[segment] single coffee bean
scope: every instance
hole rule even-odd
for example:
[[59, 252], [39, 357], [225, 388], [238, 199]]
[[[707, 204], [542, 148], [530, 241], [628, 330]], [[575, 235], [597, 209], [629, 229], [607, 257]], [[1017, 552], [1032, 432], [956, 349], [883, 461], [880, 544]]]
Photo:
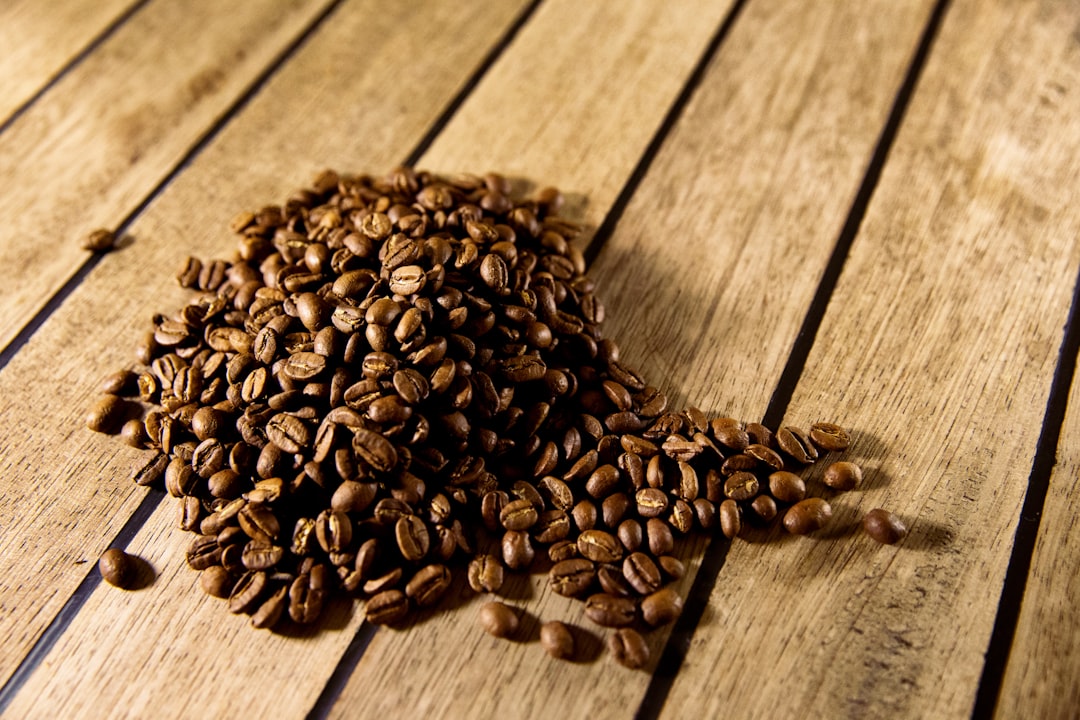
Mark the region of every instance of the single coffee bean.
[[848, 433], [840, 426], [830, 423], [820, 422], [811, 426], [810, 435], [811, 440], [824, 452], [844, 451], [849, 446], [850, 440]]
[[406, 585], [406, 595], [419, 607], [427, 607], [433, 605], [444, 595], [450, 584], [451, 580], [450, 570], [444, 565], [438, 564], [432, 564], [421, 569], [412, 577]]
[[476, 556], [470, 563], [467, 574], [470, 587], [477, 592], [497, 593], [501, 588], [504, 581], [504, 567], [495, 555], [485, 554]]
[[685, 574], [685, 566], [678, 558], [669, 555], [659, 556], [657, 563], [666, 576], [671, 580], [680, 580]]
[[86, 423], [88, 428], [96, 432], [111, 433], [117, 430], [127, 412], [127, 405], [124, 400], [114, 395], [102, 395], [93, 404], [86, 417]]
[[673, 622], [681, 613], [683, 606], [683, 600], [672, 588], [663, 588], [652, 593], [643, 598], [641, 602], [641, 610], [643, 619], [651, 626], [656, 627]]
[[803, 464], [809, 464], [818, 459], [818, 451], [808, 434], [801, 429], [793, 426], [784, 426], [776, 434], [776, 441], [781, 450], [797, 462]]
[[119, 548], [110, 548], [104, 552], [99, 560], [98, 567], [103, 579], [111, 585], [125, 589], [130, 588], [136, 579], [137, 569], [132, 557]]
[[862, 469], [857, 464], [846, 461], [834, 462], [826, 468], [822, 480], [827, 486], [839, 490], [852, 490], [861, 484], [863, 477]]
[[763, 444], [757, 443], [751, 443], [744, 451], [745, 455], [750, 457], [762, 464], [775, 470], [780, 470], [784, 469], [784, 464], [780, 455], [775, 451]]
[[502, 543], [503, 560], [506, 566], [512, 570], [519, 570], [527, 568], [531, 563], [535, 555], [529, 536], [526, 532], [507, 530], [503, 536]]
[[652, 487], [640, 489], [635, 495], [635, 499], [637, 511], [640, 516], [644, 518], [655, 518], [665, 513], [669, 507], [669, 503], [667, 494], [658, 488]]
[[769, 523], [773, 521], [779, 512], [776, 503], [773, 498], [767, 495], [760, 495], [751, 502], [751, 509], [756, 517], [763, 523]]
[[427, 555], [431, 545], [430, 534], [422, 519], [414, 515], [407, 515], [400, 518], [395, 525], [395, 534], [402, 557], [411, 562], [417, 562]]
[[588, 597], [585, 603], [585, 615], [596, 624], [605, 627], [622, 627], [632, 624], [636, 616], [637, 608], [635, 602], [629, 598], [619, 597], [606, 593], [598, 593]]
[[104, 253], [114, 249], [116, 245], [116, 238], [113, 232], [110, 230], [102, 228], [93, 230], [85, 236], [81, 243], [81, 247], [86, 250], [96, 253]]
[[263, 601], [251, 616], [251, 625], [256, 628], [263, 629], [270, 629], [277, 624], [288, 605], [287, 598], [289, 587], [284, 585], [273, 592], [271, 596]]
[[234, 586], [229, 597], [229, 611], [237, 614], [251, 612], [257, 607], [269, 585], [268, 575], [263, 571], [245, 572]]
[[608, 645], [609, 651], [616, 662], [630, 669], [641, 669], [648, 663], [650, 654], [647, 643], [640, 633], [631, 628], [624, 627], [615, 631], [608, 639]]
[[502, 527], [507, 530], [524, 531], [532, 527], [537, 521], [539, 516], [536, 507], [529, 500], [519, 499], [507, 503], [500, 512], [499, 516]]
[[582, 556], [596, 562], [618, 562], [622, 557], [623, 551], [622, 546], [618, 539], [609, 533], [599, 530], [591, 529], [583, 532], [578, 536], [577, 543], [578, 550]]
[[513, 609], [501, 602], [495, 601], [489, 601], [481, 606], [479, 613], [479, 621], [482, 628], [489, 634], [498, 638], [508, 638], [517, 632], [519, 625], [518, 615]]
[[397, 589], [391, 589], [377, 593], [367, 601], [365, 611], [366, 621], [376, 625], [389, 625], [401, 621], [408, 614], [409, 606], [409, 601], [405, 593]]
[[540, 626], [540, 642], [545, 651], [555, 659], [573, 659], [575, 647], [574, 638], [570, 630], [564, 623], [557, 621], [549, 621]]
[[883, 544], [894, 544], [906, 537], [908, 531], [902, 520], [892, 512], [878, 508], [870, 511], [864, 516], [862, 523], [864, 531], [874, 540]]
[[660, 588], [662, 580], [660, 570], [652, 559], [643, 552], [634, 552], [625, 558], [622, 568], [623, 574], [628, 583], [641, 595], [647, 595], [654, 592]]
[[669, 525], [665, 522], [657, 518], [651, 518], [646, 523], [646, 537], [650, 552], [656, 556], [670, 554], [674, 548], [674, 538]]
[[776, 500], [786, 503], [796, 503], [806, 498], [806, 486], [801, 477], [788, 471], [780, 471], [771, 473], [768, 479], [770, 492]]
[[784, 527], [789, 533], [799, 535], [807, 534], [824, 527], [832, 516], [831, 506], [823, 498], [808, 498], [797, 503], [788, 509], [784, 515], [783, 522]]
[[557, 562], [549, 572], [549, 583], [553, 591], [558, 594], [570, 597], [580, 595], [590, 588], [596, 577], [596, 567], [593, 562], [585, 558], [573, 558]]
[[205, 593], [213, 597], [220, 598], [228, 598], [234, 585], [233, 579], [229, 572], [223, 567], [219, 565], [215, 565], [207, 568], [200, 573], [200, 585]]
[[557, 563], [567, 559], [571, 559], [581, 556], [577, 549], [576, 541], [572, 540], [563, 540], [555, 543], [550, 546], [548, 550], [548, 556], [552, 563]]
[[735, 500], [728, 499], [719, 504], [718, 510], [721, 530], [727, 538], [732, 539], [740, 534], [742, 527], [742, 512]]

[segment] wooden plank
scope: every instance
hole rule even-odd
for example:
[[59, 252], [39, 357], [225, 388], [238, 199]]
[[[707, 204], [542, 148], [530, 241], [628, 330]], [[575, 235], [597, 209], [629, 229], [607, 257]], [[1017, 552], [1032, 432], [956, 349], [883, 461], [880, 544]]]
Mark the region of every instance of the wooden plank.
[[114, 228], [142, 201], [210, 126], [288, 43], [328, 4], [330, 0], [263, 0], [234, 7], [210, 0], [189, 3], [154, 3], [137, 14], [0, 136], [0, 215], [6, 219], [0, 232], [0, 265], [21, 268], [0, 289], [0, 349], [11, 339], [89, 257], [79, 244], [88, 232], [99, 227]]
[[0, 47], [5, 48], [0, 58], [0, 124], [37, 93], [78, 54], [134, 4], [136, 0], [105, 0], [89, 3], [79, 0], [56, 0], [47, 4], [30, 0], [9, 0], [0, 7]]
[[[1080, 216], [1072, 197], [1080, 162], [1058, 139], [1078, 137], [1076, 28], [1080, 9], [1069, 3], [956, 1], [947, 15], [787, 413], [789, 422], [802, 425], [828, 417], [856, 430], [850, 454], [867, 470], [863, 489], [834, 498], [834, 526], [819, 537], [733, 546], [662, 715], [671, 718], [726, 713], [749, 717], [969, 717], [989, 640], [1080, 256]], [[856, 529], [860, 517], [874, 507], [887, 507], [908, 522], [912, 534], [899, 546], [879, 546]]]
[[[696, 343], [715, 349], [729, 325], [710, 327], [693, 303], [719, 293], [721, 306], [734, 306], [772, 278], [785, 247], [807, 267], [805, 280], [777, 290], [785, 297], [745, 317], [742, 335], [782, 355], [790, 344], [861, 175], [930, 5], [861, 2], [794, 4], [756, 1], [746, 7], [626, 210], [622, 221], [593, 267], [609, 312], [606, 336], [618, 339], [630, 363], [680, 397], [697, 373], [697, 397], [705, 395], [708, 408], [723, 410], [715, 385], [729, 390], [724, 403], [742, 403], [760, 413], [768, 395], [745, 400], [749, 378], [718, 374], [721, 358], [711, 358], [713, 371], [693, 369]], [[516, 578], [508, 601], [524, 610], [523, 643], [493, 640], [478, 629], [478, 600], [455, 600], [462, 605], [402, 631], [379, 631], [361, 658], [331, 715], [348, 718], [409, 715], [499, 717], [623, 717], [633, 713], [645, 692], [647, 677], [615, 665], [601, 647], [607, 634], [584, 619], [580, 603], [549, 593], [544, 576]], [[515, 167], [548, 166], [568, 188], [589, 193], [586, 212], [593, 223], [603, 216], [616, 192], [609, 186], [624, 181], [627, 167], [600, 154], [622, 139], [598, 128], [598, 136], [576, 131], [553, 143], [530, 142], [534, 123], [545, 128], [545, 119], [525, 114], [521, 130], [503, 114], [505, 161]], [[555, 619], [574, 624], [582, 631], [580, 663], [551, 661], [535, 643], [538, 622]], [[445, 152], [469, 153], [471, 123], [486, 115], [482, 87], [461, 117], [470, 124], [447, 128]], [[559, 108], [594, 105], [568, 96]], [[558, 157], [586, 158], [566, 168], [555, 164]], [[843, 142], [821, 128], [845, 127]], [[652, 637], [654, 659], [666, 631]], [[368, 688], [392, 686], [394, 693], [371, 693]], [[685, 27], [706, 22], [669, 18]], [[723, 268], [738, 264], [739, 272], [722, 275]], [[579, 61], [583, 67], [601, 66], [600, 60]], [[566, 125], [580, 129], [584, 121], [573, 118]], [[537, 75], [559, 77], [543, 67]], [[822, 182], [804, 182], [810, 172]], [[529, 30], [541, 31], [540, 16]], [[587, 26], [609, 26], [596, 18]], [[679, 589], [685, 594], [692, 572]]]
[[1077, 519], [1080, 514], [1080, 500], [1076, 480], [1080, 472], [1080, 376], [1075, 375], [1057, 449], [1057, 462], [1051, 475], [1031, 565], [995, 713], [998, 718], [1029, 717], [1065, 720], [1074, 716], [1080, 704], [1080, 657], [1075, 640], [1080, 634], [1080, 539], [1076, 531]]
[[[189, 294], [172, 281], [175, 266], [189, 253], [202, 257], [229, 256], [236, 244], [226, 225], [237, 211], [281, 200], [327, 165], [383, 172], [406, 155], [513, 21], [524, 3], [445, 2], [392, 6], [370, 0], [344, 4], [224, 130], [137, 220], [132, 230], [141, 241], [104, 259], [0, 373], [0, 412], [7, 422], [0, 438], [0, 591], [5, 610], [0, 616], [1, 677], [7, 678], [86, 572], [79, 562], [94, 562], [143, 494], [128, 478], [145, 457], [81, 426], [99, 375], [131, 362], [131, 342], [149, 327], [150, 312], [180, 307]], [[140, 693], [153, 691], [156, 714], [191, 714], [192, 688], [215, 687], [214, 693], [200, 693], [200, 715], [223, 716], [239, 702], [245, 712], [298, 715], [311, 705], [352, 633], [333, 625], [298, 651], [294, 643], [268, 637], [231, 618], [221, 605], [200, 601], [195, 574], [180, 565], [189, 537], [172, 528], [177, 510], [171, 500], [156, 513], [133, 541], [163, 572], [149, 591], [127, 594], [102, 585], [10, 707], [11, 715], [98, 716], [140, 711]], [[72, 697], [76, 676], [91, 680], [93, 698]], [[154, 618], [149, 626], [126, 624], [131, 616]], [[161, 654], [169, 647], [185, 648], [181, 656]], [[216, 678], [218, 662], [228, 662], [229, 671]], [[96, 665], [103, 651], [110, 661]]]

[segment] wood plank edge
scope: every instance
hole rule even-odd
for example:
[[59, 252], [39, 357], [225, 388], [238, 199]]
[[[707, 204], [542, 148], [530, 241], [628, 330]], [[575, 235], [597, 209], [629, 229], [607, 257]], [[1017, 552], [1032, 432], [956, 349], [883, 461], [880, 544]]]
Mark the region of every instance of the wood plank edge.
[[996, 615], [976, 692], [972, 714], [972, 718], [993, 717], [999, 699], [1033, 559], [1044, 507], [1057, 457], [1057, 453], [1080, 348], [1080, 269], [1078, 269], [1072, 300], [1046, 405], [1046, 409], [1016, 530]]
[[0, 135], [4, 132], [54, 87], [70, 72], [79, 65], [92, 53], [113, 35], [137, 13], [149, 4], [151, 0], [137, 0], [115, 18], [70, 59], [57, 70], [40, 88], [12, 110], [7, 118], [0, 119]]
[[[951, 0], [937, 0], [929, 17], [882, 129], [857, 192], [810, 304], [762, 421], [768, 427], [777, 428], [786, 413], [845, 263], [863, 220], [887, 159], [930, 53]], [[686, 657], [694, 634], [700, 623], [726, 559], [731, 542], [718, 536], [708, 546], [685, 602], [684, 609], [667, 640], [636, 714], [636, 718], [658, 718]], [[1066, 383], [1064, 393], [1067, 398], [1068, 387]]]

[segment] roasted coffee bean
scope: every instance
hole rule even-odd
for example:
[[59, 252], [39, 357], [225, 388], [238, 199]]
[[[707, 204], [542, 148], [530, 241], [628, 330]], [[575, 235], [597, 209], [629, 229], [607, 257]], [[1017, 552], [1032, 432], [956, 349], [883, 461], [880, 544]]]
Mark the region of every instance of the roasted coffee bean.
[[736, 472], [727, 479], [724, 485], [724, 494], [729, 498], [738, 501], [743, 501], [750, 500], [757, 495], [759, 488], [759, 482], [756, 476], [748, 472]]
[[93, 230], [84, 237], [81, 243], [81, 247], [86, 250], [96, 253], [104, 253], [114, 249], [116, 246], [117, 238], [111, 230], [102, 228]]
[[189, 566], [196, 570], [204, 570], [210, 566], [220, 564], [222, 551], [215, 537], [204, 535], [195, 539], [191, 544], [186, 554], [186, 558]]
[[637, 511], [640, 516], [644, 518], [655, 518], [660, 516], [666, 512], [669, 508], [668, 495], [658, 488], [650, 487], [637, 491], [635, 498]]
[[770, 492], [776, 500], [786, 503], [796, 503], [806, 498], [806, 486], [804, 481], [796, 474], [786, 471], [777, 471], [770, 474], [768, 479]]
[[558, 594], [566, 596], [578, 596], [588, 590], [596, 578], [596, 566], [591, 560], [584, 558], [573, 558], [557, 562], [549, 572], [549, 582], [552, 590]]
[[641, 595], [647, 595], [659, 589], [662, 581], [659, 569], [651, 558], [643, 552], [633, 552], [624, 559], [622, 567], [623, 574], [628, 583]]
[[545, 651], [555, 659], [573, 659], [575, 646], [573, 635], [570, 630], [564, 623], [557, 621], [549, 621], [540, 626], [540, 642]]
[[751, 509], [756, 517], [763, 523], [769, 523], [773, 521], [779, 512], [775, 501], [769, 495], [760, 495], [751, 502]]
[[587, 500], [583, 500], [574, 506], [571, 513], [575, 525], [579, 532], [583, 532], [594, 528], [596, 524], [598, 515], [596, 507], [593, 503]]
[[367, 483], [348, 480], [340, 484], [331, 497], [330, 506], [332, 510], [347, 513], [362, 513], [372, 505], [378, 491], [378, 486], [374, 483]]
[[431, 545], [430, 534], [422, 519], [414, 515], [405, 515], [398, 519], [395, 525], [395, 534], [402, 557], [411, 562], [417, 562], [427, 555]]
[[104, 580], [115, 587], [126, 589], [133, 585], [137, 576], [137, 569], [134, 559], [120, 548], [109, 548], [100, 557], [98, 565], [99, 572]]
[[811, 426], [810, 435], [811, 440], [823, 451], [830, 452], [843, 451], [849, 446], [850, 440], [848, 433], [840, 426], [830, 423], [820, 422]]
[[219, 565], [214, 565], [203, 570], [200, 575], [200, 585], [205, 593], [213, 597], [220, 598], [228, 598], [232, 590], [234, 584], [234, 580], [230, 573], [223, 567]]
[[673, 580], [680, 580], [685, 574], [685, 567], [683, 563], [674, 556], [664, 555], [657, 558], [657, 563], [668, 579]]
[[350, 545], [352, 537], [352, 524], [347, 514], [339, 511], [324, 510], [315, 520], [315, 532], [319, 544], [325, 552], [330, 553], [341, 552]]
[[288, 605], [287, 595], [289, 588], [285, 586], [281, 586], [255, 610], [251, 617], [251, 625], [256, 628], [267, 629], [274, 627], [280, 619]]
[[783, 523], [784, 528], [791, 534], [802, 535], [818, 530], [827, 524], [832, 515], [831, 507], [828, 502], [821, 498], [807, 498], [790, 507], [784, 514]]
[[699, 527], [706, 530], [709, 530], [716, 526], [717, 516], [716, 506], [711, 502], [705, 498], [698, 498], [693, 501], [692, 505], [695, 518]]
[[641, 634], [631, 628], [624, 627], [615, 631], [608, 639], [608, 645], [609, 651], [616, 662], [630, 669], [641, 669], [648, 663], [650, 654], [647, 644]]
[[860, 466], [851, 462], [842, 461], [833, 463], [826, 468], [822, 478], [825, 485], [838, 490], [852, 490], [861, 484], [863, 476]]
[[604, 499], [601, 505], [601, 517], [605, 525], [609, 528], [617, 528], [630, 509], [632, 504], [628, 496], [624, 493], [619, 492], [610, 495]]
[[600, 499], [607, 497], [613, 490], [618, 485], [620, 477], [618, 468], [609, 464], [604, 464], [596, 468], [589, 476], [586, 483], [586, 490], [593, 498]]
[[671, 588], [663, 588], [652, 593], [643, 598], [641, 602], [641, 613], [645, 622], [651, 626], [656, 627], [673, 622], [681, 613], [683, 606], [683, 599]]
[[720, 503], [718, 510], [720, 521], [721, 530], [727, 538], [732, 539], [740, 534], [742, 527], [742, 512], [735, 500], [727, 499]]
[[894, 514], [881, 508], [870, 510], [863, 518], [862, 525], [866, 534], [876, 541], [883, 544], [894, 544], [906, 537], [908, 531], [902, 520]]
[[529, 536], [526, 532], [507, 530], [503, 536], [502, 543], [502, 554], [505, 565], [512, 570], [526, 569], [532, 562], [535, 555]]
[[397, 586], [400, 582], [404, 575], [404, 570], [400, 567], [396, 567], [391, 570], [377, 577], [374, 577], [364, 582], [362, 589], [365, 594], [372, 596], [378, 595]]
[[115, 395], [108, 394], [99, 397], [89, 411], [86, 417], [86, 423], [88, 428], [96, 432], [111, 433], [116, 431], [119, 427], [128, 411], [126, 402]]
[[564, 510], [557, 509], [546, 510], [539, 515], [537, 523], [531, 528], [537, 542], [548, 544], [563, 540], [570, 534], [571, 528], [570, 518]]
[[504, 638], [512, 636], [517, 632], [519, 625], [518, 615], [513, 609], [501, 602], [491, 601], [482, 605], [479, 611], [479, 622], [484, 631], [497, 638]]
[[257, 571], [244, 573], [233, 587], [229, 597], [229, 610], [233, 613], [245, 613], [253, 611], [258, 605], [269, 585], [268, 575], [264, 572]]
[[799, 428], [791, 426], [784, 426], [776, 434], [776, 441], [782, 451], [799, 463], [804, 464], [809, 464], [818, 459], [818, 452], [807, 433]]
[[636, 596], [634, 589], [627, 581], [618, 565], [605, 563], [598, 566], [597, 571], [597, 577], [601, 590], [605, 593], [619, 597], [627, 598], [631, 598]]
[[646, 536], [650, 552], [655, 556], [670, 554], [674, 548], [674, 539], [669, 525], [661, 519], [655, 518], [651, 518], [646, 523]]
[[627, 552], [634, 552], [641, 547], [644, 539], [641, 523], [632, 519], [623, 520], [618, 526], [617, 531], [617, 536]]
[[529, 529], [537, 522], [539, 515], [534, 505], [527, 500], [519, 499], [507, 503], [500, 512], [499, 516], [502, 527], [507, 530], [523, 531]]
[[241, 558], [242, 565], [249, 570], [269, 570], [276, 567], [281, 561], [284, 556], [284, 548], [272, 544], [264, 540], [252, 540], [243, 547]]
[[745, 449], [744, 453], [758, 462], [775, 470], [780, 470], [784, 469], [783, 461], [780, 455], [775, 451], [763, 444], [756, 443], [752, 443]]
[[388, 472], [397, 464], [398, 456], [394, 445], [382, 435], [364, 428], [360, 427], [354, 429], [354, 434], [352, 446], [357, 455], [374, 469], [380, 472]]
[[392, 589], [377, 593], [366, 602], [365, 617], [368, 622], [377, 625], [388, 625], [401, 621], [408, 614], [409, 606], [408, 598], [402, 590]]
[[555, 543], [550, 546], [548, 550], [548, 556], [552, 563], [557, 563], [564, 560], [576, 558], [580, 555], [577, 549], [576, 541], [570, 540], [563, 540]]
[[622, 627], [632, 624], [636, 618], [637, 608], [634, 601], [629, 598], [617, 597], [607, 593], [598, 593], [588, 597], [585, 602], [585, 615], [596, 624], [605, 627]]
[[582, 556], [596, 562], [616, 562], [622, 559], [623, 551], [622, 545], [617, 538], [609, 533], [591, 528], [580, 533], [577, 540], [578, 550]]
[[406, 585], [406, 596], [419, 607], [427, 607], [435, 604], [444, 595], [450, 584], [451, 580], [450, 570], [444, 565], [438, 564], [432, 564], [421, 569], [412, 577]]
[[694, 516], [694, 512], [691, 505], [682, 499], [677, 499], [672, 506], [672, 511], [668, 521], [671, 527], [681, 533], [685, 534], [690, 532], [693, 526]]
[[133, 478], [134, 482], [139, 485], [144, 486], [156, 485], [164, 476], [170, 461], [168, 455], [164, 453], [158, 453], [145, 465], [136, 472]]
[[505, 578], [503, 565], [495, 556], [488, 554], [476, 556], [470, 563], [467, 574], [470, 587], [477, 592], [497, 593], [501, 588]]

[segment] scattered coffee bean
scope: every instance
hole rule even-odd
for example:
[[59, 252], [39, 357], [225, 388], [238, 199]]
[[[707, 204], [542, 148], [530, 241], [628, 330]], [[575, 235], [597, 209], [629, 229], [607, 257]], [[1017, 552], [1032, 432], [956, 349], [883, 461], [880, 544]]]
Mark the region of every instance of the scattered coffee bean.
[[90, 232], [82, 241], [81, 247], [86, 250], [97, 253], [102, 253], [107, 252], [115, 248], [116, 242], [116, 238], [113, 232], [107, 229], [97, 229]]
[[862, 523], [865, 532], [876, 541], [883, 544], [895, 544], [907, 536], [907, 528], [900, 518], [889, 511], [879, 508], [869, 511], [864, 517]]
[[642, 669], [648, 662], [650, 653], [646, 642], [642, 635], [633, 629], [624, 627], [617, 630], [609, 637], [608, 644], [609, 651], [616, 662], [630, 669]]
[[518, 614], [513, 609], [501, 602], [495, 601], [489, 601], [482, 605], [479, 612], [479, 621], [483, 629], [492, 636], [500, 638], [506, 638], [515, 634], [519, 626]]
[[110, 584], [116, 587], [126, 589], [130, 588], [136, 579], [137, 569], [132, 557], [119, 548], [110, 548], [104, 552], [99, 560], [98, 567], [103, 579]]
[[861, 484], [863, 476], [861, 468], [855, 463], [844, 461], [840, 461], [831, 464], [825, 471], [823, 475], [823, 481], [827, 486], [839, 490], [852, 490]]
[[784, 527], [789, 533], [797, 535], [804, 535], [824, 527], [832, 516], [832, 510], [828, 502], [820, 498], [808, 498], [797, 503], [788, 509], [784, 514], [783, 523]]
[[557, 659], [573, 659], [575, 646], [573, 635], [570, 630], [564, 623], [557, 621], [549, 621], [540, 626], [540, 642], [547, 653]]

